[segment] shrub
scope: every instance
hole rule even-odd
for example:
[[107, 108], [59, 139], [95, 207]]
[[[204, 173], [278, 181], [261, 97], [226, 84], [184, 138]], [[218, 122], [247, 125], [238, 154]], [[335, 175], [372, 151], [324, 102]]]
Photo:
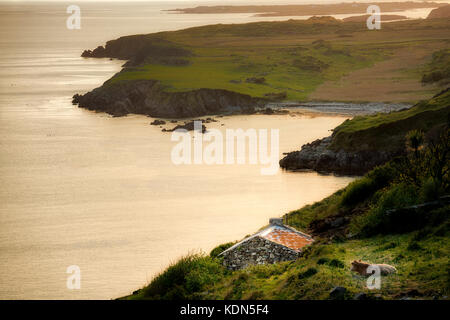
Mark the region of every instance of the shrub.
[[249, 282], [250, 277], [249, 274], [242, 270], [238, 274], [231, 282], [231, 286], [230, 290], [227, 295], [226, 293], [225, 299], [241, 299], [246, 283]]
[[421, 187], [420, 192], [420, 196], [421, 200], [426, 202], [429, 201], [438, 200], [439, 196], [443, 194], [443, 190], [440, 185], [440, 184], [436, 182], [433, 178], [428, 178], [423, 184]]
[[212, 284], [220, 279], [224, 275], [225, 269], [215, 260], [201, 254], [189, 254], [168, 267], [165, 271], [156, 276], [142, 291], [144, 297], [152, 299], [192, 299], [195, 293], [202, 290], [207, 286]]
[[218, 246], [211, 250], [210, 255], [211, 258], [215, 258], [219, 256], [218, 255], [232, 246], [237, 242], [227, 242], [229, 243], [222, 244]]
[[450, 229], [450, 222], [448, 221], [441, 226], [435, 229], [434, 234], [436, 236], [445, 236], [449, 233]]
[[353, 232], [357, 232], [361, 231], [364, 235], [373, 235], [379, 233], [397, 233], [411, 230], [412, 225], [415, 221], [410, 214], [406, 215], [403, 210], [389, 211], [387, 210], [405, 207], [417, 203], [417, 191], [415, 187], [404, 183], [395, 185], [381, 195], [376, 204], [367, 214], [356, 218], [352, 221], [352, 226]]
[[422, 249], [420, 245], [419, 245], [417, 241], [411, 241], [408, 246], [407, 249], [407, 250], [412, 251], [417, 251]]
[[341, 261], [337, 259], [333, 259], [329, 262], [329, 266], [337, 268], [344, 268], [345, 266], [345, 264]]
[[399, 245], [398, 244], [394, 242], [391, 242], [388, 244], [383, 247], [382, 246], [382, 250], [387, 250], [395, 248]]
[[341, 204], [344, 206], [351, 206], [356, 204], [364, 200], [369, 196], [373, 194], [373, 182], [369, 177], [364, 177], [351, 183], [346, 189], [342, 197]]
[[328, 264], [330, 260], [327, 258], [320, 258], [317, 262], [318, 265], [321, 265]]
[[365, 200], [371, 196], [377, 191], [387, 186], [394, 179], [395, 175], [393, 168], [388, 164], [387, 165], [381, 166], [375, 168], [371, 171], [364, 177], [351, 183], [345, 190], [342, 196], [341, 205], [346, 206], [351, 206], [361, 202]]
[[298, 274], [298, 279], [305, 279], [310, 277], [314, 275], [318, 272], [316, 268], [308, 268], [307, 270], [303, 272]]
[[449, 222], [450, 214], [449, 216], [450, 208], [450, 204], [433, 210], [428, 210], [425, 214], [425, 218], [427, 222], [429, 225], [434, 227], [439, 226], [444, 226], [446, 222], [447, 223]]
[[378, 166], [368, 173], [367, 176], [373, 180], [374, 186], [376, 190], [383, 188], [391, 183], [395, 177], [396, 173], [393, 167], [392, 167], [389, 163], [382, 166]]

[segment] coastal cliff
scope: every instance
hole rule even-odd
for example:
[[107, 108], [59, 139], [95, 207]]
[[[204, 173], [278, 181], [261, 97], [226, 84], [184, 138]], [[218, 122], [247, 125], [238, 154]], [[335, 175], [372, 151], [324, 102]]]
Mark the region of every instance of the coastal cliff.
[[76, 94], [73, 98], [73, 103], [90, 110], [105, 112], [114, 116], [123, 116], [131, 113], [136, 114], [141, 114], [154, 117], [177, 118], [184, 118], [229, 112], [252, 113], [255, 111], [255, 107], [261, 103], [262, 99], [253, 98], [248, 95], [241, 94], [225, 90], [211, 89], [201, 89], [184, 92], [168, 92], [164, 91], [164, 87], [156, 80], [130, 80], [113, 83], [107, 82], [102, 86], [91, 91], [83, 95]]
[[317, 140], [302, 146], [301, 151], [294, 151], [287, 154], [284, 158], [280, 160], [280, 167], [289, 170], [312, 170], [325, 173], [333, 173], [345, 175], [361, 175], [378, 165], [382, 164], [396, 156], [402, 154], [402, 150], [391, 152], [375, 150], [355, 151], [349, 151], [341, 150], [335, 151], [330, 148], [332, 141], [332, 136]]
[[408, 109], [390, 113], [356, 117], [351, 120], [347, 120], [333, 131], [333, 135], [302, 146], [301, 150], [288, 153], [280, 162], [280, 167], [289, 170], [314, 170], [320, 172], [333, 173], [349, 175], [362, 175], [378, 165], [382, 165], [395, 157], [404, 155], [406, 151], [405, 144], [405, 134], [411, 130], [418, 130], [428, 134], [435, 128], [441, 126], [447, 122], [450, 116], [450, 87], [425, 102], [421, 102]]
[[100, 46], [93, 50], [86, 50], [82, 53], [82, 57], [100, 58], [112, 58], [127, 60], [122, 71], [101, 86], [83, 95], [77, 94], [73, 96], [73, 103], [82, 108], [103, 112], [116, 116], [123, 116], [131, 113], [147, 115], [152, 117], [183, 118], [233, 112], [246, 114], [255, 112], [255, 107], [263, 105], [266, 99], [252, 97], [249, 95], [222, 89], [201, 88], [182, 91], [170, 91], [170, 86], [164, 85], [158, 80], [150, 79], [129, 79], [117, 81], [115, 77], [119, 77], [135, 71], [147, 64], [160, 65], [170, 67], [177, 67], [189, 65], [189, 58], [194, 55], [187, 49], [183, 48], [172, 42], [149, 35], [137, 35], [124, 37], [107, 42], [105, 46]]

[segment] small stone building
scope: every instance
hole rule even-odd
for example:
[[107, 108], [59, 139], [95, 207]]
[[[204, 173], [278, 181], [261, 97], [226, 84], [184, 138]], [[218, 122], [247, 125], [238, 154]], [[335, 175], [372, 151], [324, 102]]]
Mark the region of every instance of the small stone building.
[[269, 264], [284, 261], [294, 260], [298, 258], [301, 252], [302, 248], [312, 243], [313, 241], [312, 237], [293, 228], [283, 224], [282, 218], [272, 218], [268, 227], [245, 239], [234, 245], [220, 254], [223, 258], [223, 264], [229, 269], [236, 270], [244, 268], [250, 265], [265, 264]]

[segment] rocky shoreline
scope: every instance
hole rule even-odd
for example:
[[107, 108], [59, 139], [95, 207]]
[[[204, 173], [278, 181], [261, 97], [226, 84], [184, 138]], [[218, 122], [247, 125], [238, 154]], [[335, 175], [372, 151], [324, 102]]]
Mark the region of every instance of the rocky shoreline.
[[313, 170], [322, 173], [332, 173], [340, 175], [362, 175], [369, 171], [376, 166], [383, 164], [399, 154], [398, 152], [378, 151], [371, 151], [367, 150], [351, 152], [343, 150], [334, 151], [330, 148], [332, 140], [332, 135], [325, 138], [316, 140], [310, 143], [303, 145], [300, 151], [294, 151], [287, 154], [279, 163], [281, 168], [288, 170]]
[[139, 114], [163, 118], [185, 118], [228, 113], [232, 112], [244, 114], [250, 114], [255, 112], [255, 108], [265, 105], [265, 100], [251, 97], [251, 96], [226, 90], [216, 89], [200, 89], [183, 92], [167, 92], [160, 82], [155, 80], [130, 80], [128, 81], [112, 82], [108, 81], [102, 86], [82, 95], [77, 94], [73, 96], [72, 104], [76, 104], [80, 107], [95, 111], [105, 112], [114, 116], [124, 116], [128, 114]]
[[[73, 104], [77, 104], [79, 107], [101, 112], [105, 112], [114, 116], [124, 116], [128, 114], [139, 114], [162, 118], [187, 118], [228, 113], [238, 113], [243, 114], [254, 113], [257, 108], [263, 106], [269, 99], [259, 98], [254, 98], [248, 95], [226, 90], [201, 88], [182, 92], [171, 92], [169, 87], [163, 85], [157, 80], [148, 79], [142, 80], [130, 80], [114, 81], [114, 77], [101, 86], [83, 95], [77, 94], [73, 96]], [[129, 71], [136, 67], [149, 62], [164, 65], [178, 66], [189, 64], [188, 58], [194, 54], [189, 51], [171, 42], [152, 35], [133, 35], [119, 38], [115, 40], [108, 41], [105, 46], [100, 46], [93, 50], [86, 50], [82, 53], [81, 57], [121, 59], [126, 61], [121, 72]]]

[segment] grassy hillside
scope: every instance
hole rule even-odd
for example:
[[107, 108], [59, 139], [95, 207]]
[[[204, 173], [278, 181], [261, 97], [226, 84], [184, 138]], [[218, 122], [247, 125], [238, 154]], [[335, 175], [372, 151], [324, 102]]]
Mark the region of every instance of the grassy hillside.
[[433, 53], [432, 60], [425, 68], [425, 72], [422, 78], [422, 83], [427, 84], [439, 82], [446, 84], [450, 83], [450, 49], [444, 49]]
[[[450, 292], [450, 200], [450, 121], [444, 122], [429, 131], [427, 135], [418, 129], [408, 132], [405, 139], [406, 154], [374, 170], [323, 200], [285, 215], [289, 224], [313, 235], [316, 241], [304, 251], [302, 257], [295, 261], [250, 267], [239, 271], [229, 271], [223, 267], [219, 253], [233, 244], [220, 245], [208, 255], [200, 254], [188, 255], [172, 265], [144, 287], [124, 299], [329, 299], [331, 289], [339, 285], [347, 289], [344, 299], [352, 299], [357, 293], [365, 293], [368, 299], [399, 299], [405, 297], [427, 299], [447, 299]], [[382, 277], [381, 289], [373, 290], [366, 289], [366, 278], [350, 270], [350, 262], [358, 259], [374, 263], [386, 263], [397, 267], [397, 273]], [[370, 121], [355, 120], [344, 125], [345, 129], [372, 127]], [[441, 110], [448, 103], [448, 94], [446, 99], [429, 101], [430, 109]], [[389, 121], [389, 115], [385, 115], [385, 121]]]
[[[306, 251], [297, 261], [251, 267], [245, 270], [230, 272], [223, 267], [219, 258], [211, 256], [199, 255], [187, 256], [170, 267], [144, 288], [125, 298], [130, 299], [328, 299], [330, 290], [337, 286], [344, 286], [348, 291], [346, 298], [351, 299], [355, 294], [363, 292], [372, 298], [397, 299], [409, 294], [414, 298], [431, 299], [435, 297], [442, 298], [450, 293], [449, 257], [450, 253], [450, 207], [448, 204], [426, 213], [429, 220], [421, 226], [415, 226], [406, 232], [397, 232], [379, 233], [369, 236], [362, 234], [348, 239], [336, 232], [336, 238], [316, 235], [317, 242]], [[392, 193], [401, 194], [398, 190], [401, 186], [394, 184], [380, 191], [371, 193], [361, 201], [346, 207], [342, 204], [345, 194], [360, 187], [364, 180], [360, 180], [351, 186], [338, 192], [329, 198], [289, 214], [289, 218], [293, 226], [309, 226], [322, 217], [330, 216], [336, 209], [343, 210], [351, 216], [353, 211], [362, 211], [350, 221], [356, 223], [358, 218], [370, 213], [369, 206], [377, 208], [386, 204], [382, 201]], [[350, 271], [350, 262], [357, 259], [377, 263], [387, 263], [395, 266], [399, 272], [382, 278], [381, 289], [371, 291], [366, 288], [366, 278]], [[393, 207], [421, 201], [423, 199], [410, 199], [417, 195], [412, 190], [409, 199], [401, 198], [392, 203]]]
[[[112, 79], [110, 83], [127, 80], [144, 79], [158, 80], [171, 92], [187, 91], [202, 88], [225, 89], [257, 97], [282, 97], [286, 100], [305, 100], [323, 83], [339, 83], [340, 79], [358, 70], [374, 68], [378, 63], [392, 59], [403, 53], [402, 60], [406, 65], [392, 70], [371, 71], [373, 78], [377, 80], [377, 72], [383, 73], [390, 79], [401, 79], [400, 83], [407, 83], [407, 87], [397, 88], [398, 83], [390, 84], [387, 89], [384, 83], [370, 82], [371, 90], [381, 90], [385, 93], [376, 95], [378, 100], [407, 100], [405, 93], [420, 91], [420, 98], [428, 98], [439, 90], [439, 83], [422, 87], [421, 79], [434, 52], [448, 47], [450, 23], [447, 19], [406, 21], [383, 24], [382, 30], [370, 31], [362, 22], [343, 22], [329, 17], [278, 22], [262, 22], [233, 25], [214, 25], [194, 28], [178, 31], [126, 37], [108, 42], [105, 52], [113, 52], [107, 55], [101, 47], [96, 56], [110, 56], [131, 59], [126, 68]], [[400, 89], [403, 97], [396, 97]], [[348, 89], [344, 83], [341, 91]], [[252, 78], [263, 79], [254, 82]]]
[[364, 116], [358, 116], [352, 119], [346, 121], [334, 129], [331, 148], [334, 150], [372, 150], [395, 151], [403, 148], [405, 141], [405, 134], [412, 129], [418, 129], [427, 132], [435, 126], [441, 123], [445, 122], [450, 113], [450, 89], [447, 90], [427, 101], [423, 101], [408, 109], [396, 112], [386, 113]]

